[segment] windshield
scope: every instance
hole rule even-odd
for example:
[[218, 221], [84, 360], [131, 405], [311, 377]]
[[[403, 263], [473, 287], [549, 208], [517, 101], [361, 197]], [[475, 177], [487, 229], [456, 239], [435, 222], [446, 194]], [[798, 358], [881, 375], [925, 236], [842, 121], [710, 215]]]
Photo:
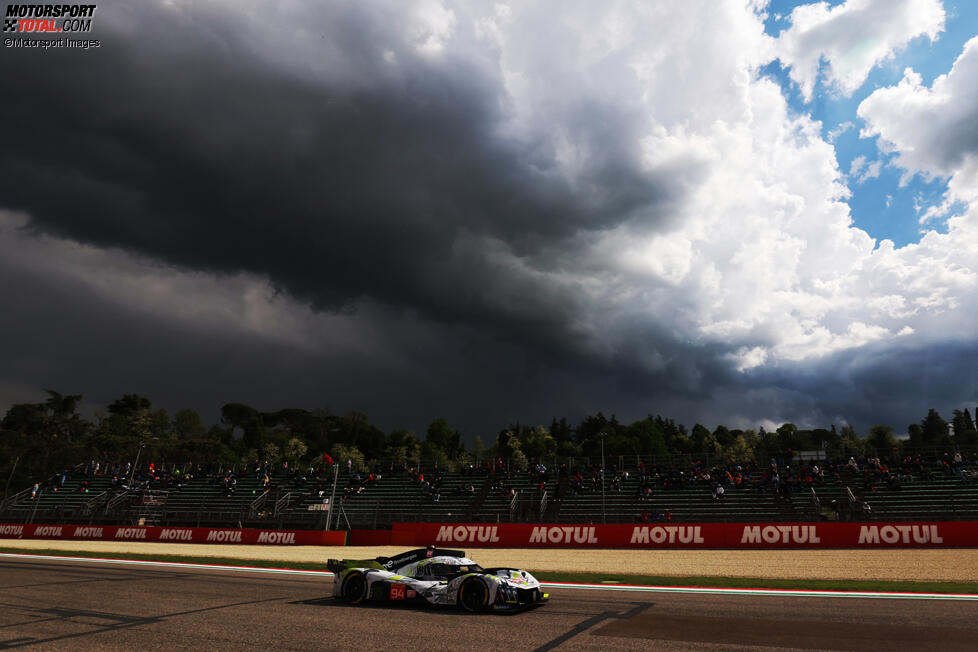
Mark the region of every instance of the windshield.
[[482, 570], [478, 564], [464, 564], [460, 565], [440, 563], [429, 563], [418, 567], [416, 573], [416, 577], [439, 578], [448, 578], [467, 573], [478, 572]]

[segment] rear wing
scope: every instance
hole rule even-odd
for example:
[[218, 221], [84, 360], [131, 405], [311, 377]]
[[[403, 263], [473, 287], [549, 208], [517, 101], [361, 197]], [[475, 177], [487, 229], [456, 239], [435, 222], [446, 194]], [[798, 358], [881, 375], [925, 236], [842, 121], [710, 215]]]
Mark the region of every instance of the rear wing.
[[345, 570], [352, 568], [371, 568], [382, 569], [383, 567], [375, 560], [345, 560], [329, 559], [327, 562], [327, 570], [337, 574], [341, 573]]
[[441, 549], [431, 547], [427, 549], [417, 549], [402, 553], [393, 557], [377, 557], [375, 562], [385, 569], [391, 571], [407, 565], [430, 557], [441, 556], [447, 556], [461, 558], [465, 557], [465, 551]]
[[412, 550], [392, 557], [379, 557], [369, 560], [343, 560], [329, 559], [327, 563], [327, 570], [338, 574], [349, 568], [372, 568], [392, 571], [429, 557], [446, 556], [461, 558], [465, 557], [465, 551], [432, 548]]

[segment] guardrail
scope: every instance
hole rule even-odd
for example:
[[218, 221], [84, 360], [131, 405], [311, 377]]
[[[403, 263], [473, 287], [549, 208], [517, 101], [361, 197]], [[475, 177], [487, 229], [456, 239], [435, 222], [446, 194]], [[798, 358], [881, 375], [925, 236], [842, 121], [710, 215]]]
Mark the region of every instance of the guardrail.
[[292, 492], [287, 492], [282, 496], [277, 499], [274, 506], [273, 515], [276, 516], [280, 515], [284, 510], [288, 509], [291, 501], [292, 496]]

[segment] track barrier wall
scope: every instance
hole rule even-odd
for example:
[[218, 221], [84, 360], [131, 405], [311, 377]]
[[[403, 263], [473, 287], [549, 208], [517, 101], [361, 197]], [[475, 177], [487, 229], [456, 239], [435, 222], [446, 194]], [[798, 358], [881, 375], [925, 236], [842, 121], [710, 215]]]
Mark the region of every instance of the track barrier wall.
[[978, 522], [937, 522], [795, 523], [616, 524], [594, 525], [527, 524], [466, 524], [394, 523], [390, 542], [395, 545], [418, 546], [433, 544], [465, 544], [471, 547], [504, 548], [607, 548], [706, 549], [844, 548], [929, 547], [978, 547]]
[[464, 544], [471, 548], [569, 548], [694, 549], [879, 548], [978, 547], [978, 522], [940, 522], [794, 523], [615, 524], [597, 525], [522, 524], [395, 523], [390, 531], [378, 530], [330, 531], [193, 528], [187, 527], [133, 527], [42, 524], [0, 524], [0, 539], [98, 540], [291, 546], [289, 545], [360, 546], [400, 545], [418, 547], [434, 544]]
[[143, 527], [92, 526], [44, 524], [0, 524], [0, 539], [33, 539], [107, 541], [139, 541], [169, 543], [201, 543], [286, 546], [295, 545], [322, 545], [339, 546], [346, 545], [347, 531], [332, 531], [237, 529], [147, 526]]

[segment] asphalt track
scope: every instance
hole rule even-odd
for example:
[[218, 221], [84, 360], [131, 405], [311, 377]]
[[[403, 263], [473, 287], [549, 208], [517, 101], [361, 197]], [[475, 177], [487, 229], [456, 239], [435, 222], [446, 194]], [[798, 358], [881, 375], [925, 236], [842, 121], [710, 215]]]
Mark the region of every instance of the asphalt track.
[[332, 601], [329, 577], [191, 568], [177, 568], [5, 557], [0, 559], [0, 648], [86, 649], [331, 650], [648, 650], [814, 649], [825, 650], [907, 650], [911, 649], [974, 650], [978, 645], [978, 602], [967, 600], [869, 599], [822, 597], [694, 594], [552, 589], [550, 603], [534, 611], [513, 615], [459, 613], [455, 610], [408, 606], [397, 607], [349, 606]]

